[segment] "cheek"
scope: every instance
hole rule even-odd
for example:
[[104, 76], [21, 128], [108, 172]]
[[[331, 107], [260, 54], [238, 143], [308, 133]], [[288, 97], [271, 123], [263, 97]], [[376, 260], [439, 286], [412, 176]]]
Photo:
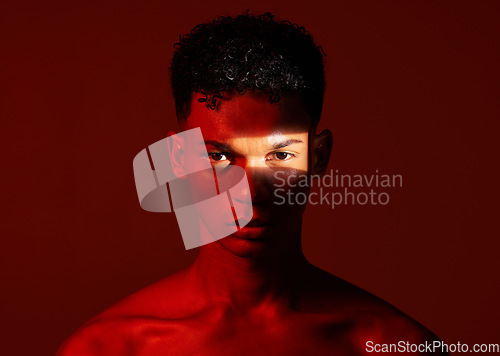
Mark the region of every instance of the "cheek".
[[303, 150], [299, 151], [297, 157], [293, 159], [287, 164], [286, 165], [287, 168], [292, 169], [298, 172], [306, 172], [308, 171], [309, 161], [307, 145], [306, 146]]
[[212, 168], [208, 169], [205, 169], [195, 173], [189, 175], [189, 186], [190, 192], [194, 202], [197, 203], [213, 197], [217, 194], [217, 190], [214, 177], [214, 173]]
[[310, 190], [307, 183], [307, 172], [302, 169], [295, 169], [289, 168], [287, 169], [280, 169], [275, 172], [273, 179], [273, 183], [274, 189], [272, 203], [280, 208], [281, 213], [289, 214], [292, 212], [299, 212], [303, 211]]
[[298, 157], [296, 165], [294, 168], [300, 171], [308, 171], [308, 158], [307, 149], [306, 152], [305, 152]]

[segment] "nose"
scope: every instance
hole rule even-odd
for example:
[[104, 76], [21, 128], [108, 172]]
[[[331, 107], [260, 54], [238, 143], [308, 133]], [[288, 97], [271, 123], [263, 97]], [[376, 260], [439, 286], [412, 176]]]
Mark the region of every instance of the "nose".
[[261, 204], [269, 199], [269, 195], [270, 193], [268, 185], [270, 180], [266, 175], [266, 169], [260, 164], [254, 160], [248, 159], [242, 168], [244, 168], [248, 183], [248, 188], [246, 187], [239, 192], [240, 197], [235, 197], [236, 201], [247, 202], [251, 201], [252, 205], [256, 205]]

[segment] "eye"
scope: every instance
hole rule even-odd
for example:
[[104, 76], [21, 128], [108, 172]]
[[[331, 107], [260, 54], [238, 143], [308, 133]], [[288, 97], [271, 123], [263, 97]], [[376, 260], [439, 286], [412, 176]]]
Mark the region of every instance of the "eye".
[[209, 156], [211, 162], [214, 163], [220, 164], [221, 163], [231, 163], [231, 161], [233, 158], [231, 154], [222, 152], [208, 152], [208, 158]]
[[287, 161], [294, 157], [295, 157], [295, 155], [289, 152], [277, 151], [277, 152], [270, 153], [266, 159], [267, 160], [268, 160]]
[[289, 158], [290, 156], [290, 154], [286, 152], [277, 152], [276, 151], [275, 156], [278, 160], [285, 160]]
[[220, 161], [224, 158], [227, 156], [225, 156], [221, 153], [217, 152], [218, 153], [212, 153], [210, 154], [210, 158], [211, 158], [215, 161]]

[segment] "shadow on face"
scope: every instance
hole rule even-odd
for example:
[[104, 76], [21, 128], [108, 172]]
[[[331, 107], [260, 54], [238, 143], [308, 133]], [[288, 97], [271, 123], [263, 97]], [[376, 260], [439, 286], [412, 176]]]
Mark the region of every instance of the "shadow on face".
[[[199, 165], [200, 160], [208, 160], [213, 170], [205, 169], [185, 177], [184, 184], [190, 192], [189, 204], [195, 203], [201, 225], [200, 238], [205, 234], [228, 236], [217, 241], [232, 253], [244, 257], [255, 257], [267, 250], [283, 248], [300, 238], [301, 218], [306, 205], [296, 204], [283, 204], [283, 194], [308, 194], [308, 188], [298, 186], [293, 182], [314, 171], [317, 164], [318, 142], [308, 114], [300, 97], [284, 97], [279, 102], [271, 104], [265, 96], [249, 93], [244, 95], [235, 94], [222, 101], [216, 110], [211, 110], [197, 100], [198, 96], [193, 97], [191, 116], [181, 124], [184, 130], [200, 127], [203, 137], [204, 151], [194, 142], [183, 142], [182, 150], [172, 153], [174, 165], [188, 167], [188, 171], [194, 171], [190, 165]], [[229, 207], [226, 200], [216, 198], [222, 194], [228, 194]], [[197, 204], [210, 200], [209, 204]]]

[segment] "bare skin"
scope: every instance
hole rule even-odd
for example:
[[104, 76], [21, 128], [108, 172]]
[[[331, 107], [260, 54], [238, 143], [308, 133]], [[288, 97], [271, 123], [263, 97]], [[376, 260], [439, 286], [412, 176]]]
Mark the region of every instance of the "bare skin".
[[[117, 355], [354, 355], [366, 354], [366, 342], [383, 343], [396, 343], [402, 340], [416, 344], [438, 340], [431, 332], [389, 304], [353, 285], [315, 267], [306, 260], [301, 250], [302, 206], [278, 207], [271, 204], [272, 180], [270, 173], [277, 168], [292, 172], [323, 173], [328, 163], [331, 145], [331, 135], [327, 130], [317, 135], [299, 98], [285, 98], [273, 105], [255, 93], [228, 98], [214, 111], [208, 110], [194, 98], [190, 116], [181, 129], [201, 127], [204, 138], [216, 144], [206, 145], [213, 165], [235, 164], [244, 168], [247, 173], [252, 199], [253, 222], [233, 235], [201, 247], [199, 255], [193, 265], [154, 284], [128, 297], [89, 321], [65, 342], [59, 351], [58, 356]], [[216, 142], [225, 144], [224, 151]]]

